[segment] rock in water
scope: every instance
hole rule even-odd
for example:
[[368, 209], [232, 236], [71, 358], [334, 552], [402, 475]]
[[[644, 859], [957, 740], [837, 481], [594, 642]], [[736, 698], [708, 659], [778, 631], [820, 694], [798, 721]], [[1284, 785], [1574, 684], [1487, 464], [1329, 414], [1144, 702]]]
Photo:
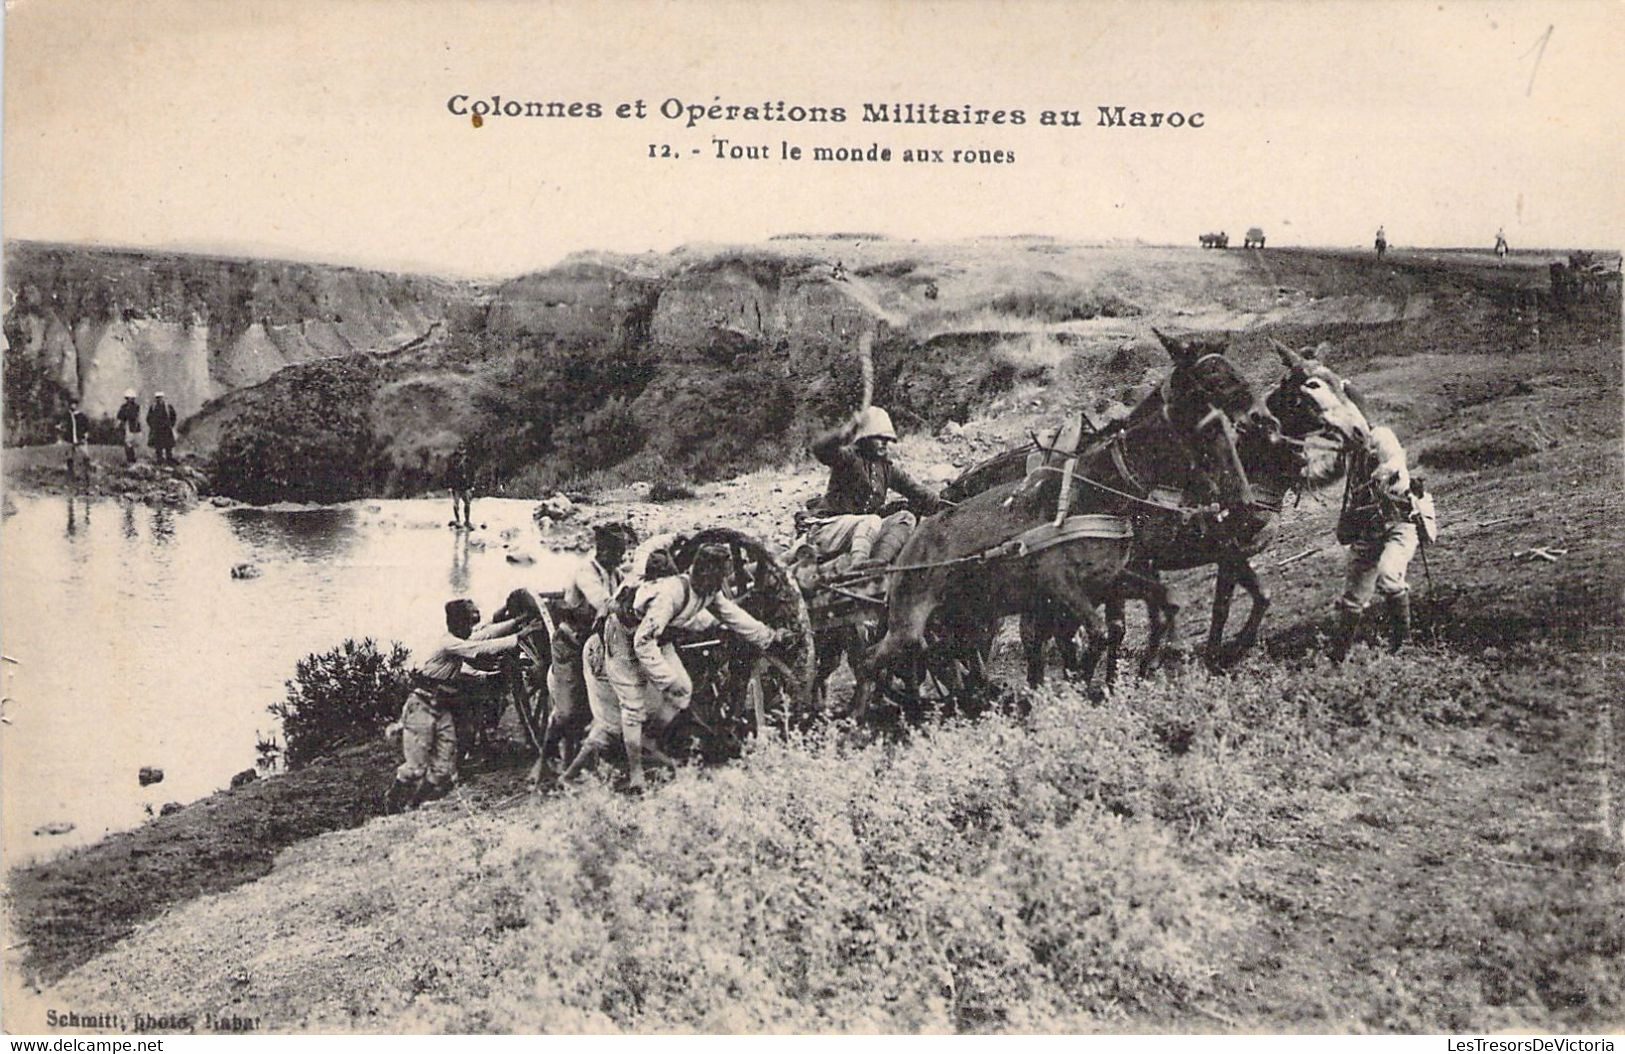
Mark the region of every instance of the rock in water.
[[159, 816], [167, 816], [179, 812], [183, 807], [181, 803], [172, 801], [163, 804], [160, 809]]
[[506, 554], [506, 561], [511, 564], [526, 566], [535, 564], [536, 560], [532, 554], [522, 551], [513, 551]]
[[164, 771], [160, 768], [153, 766], [142, 766], [138, 773], [139, 784], [144, 787], [164, 781]]
[[544, 516], [555, 520], [569, 519], [575, 511], [574, 504], [567, 496], [560, 494], [555, 494], [538, 502], [533, 511], [533, 519], [541, 520]]
[[37, 828], [33, 831], [36, 836], [45, 835], [60, 835], [68, 833], [74, 830], [76, 826], [74, 823], [66, 821], [53, 821]]
[[234, 565], [231, 570], [231, 578], [236, 579], [252, 579], [261, 576], [261, 571], [258, 566], [250, 562], [245, 562]]

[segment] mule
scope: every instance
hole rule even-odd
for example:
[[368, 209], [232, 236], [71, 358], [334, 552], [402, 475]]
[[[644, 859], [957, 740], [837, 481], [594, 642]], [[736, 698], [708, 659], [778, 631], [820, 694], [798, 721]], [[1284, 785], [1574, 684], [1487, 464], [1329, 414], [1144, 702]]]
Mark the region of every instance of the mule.
[[1190, 477], [1230, 515], [1250, 517], [1255, 498], [1236, 451], [1236, 424], [1256, 426], [1272, 420], [1266, 407], [1228, 360], [1202, 346], [1156, 334], [1173, 359], [1174, 367], [1159, 389], [1146, 398], [1111, 435], [1093, 439], [1075, 450], [1052, 450], [1021, 480], [994, 486], [921, 523], [888, 573], [886, 634], [865, 658], [865, 673], [875, 677], [903, 668], [905, 678], [917, 682], [929, 623], [939, 638], [958, 642], [960, 660], [973, 678], [983, 680], [979, 647], [1002, 617], [1056, 610], [1076, 620], [1095, 641], [1105, 634], [1095, 612], [1095, 600], [1126, 566], [1134, 543], [1129, 531], [1082, 537], [1026, 555], [981, 558], [1049, 519], [1058, 526], [1071, 516], [1089, 514], [1121, 517], [1138, 524], [1150, 511], [1165, 516], [1167, 509], [1149, 495], [1141, 481]]
[[[1206, 521], [1149, 523], [1137, 535], [1134, 558], [1101, 599], [1107, 610], [1105, 651], [1092, 645], [1081, 658], [1072, 643], [1079, 624], [1051, 610], [1023, 616], [1022, 635], [1029, 684], [1038, 685], [1043, 679], [1043, 646], [1052, 638], [1062, 646], [1064, 666], [1089, 680], [1101, 657], [1107, 659], [1107, 678], [1114, 677], [1118, 647], [1124, 635], [1124, 602], [1130, 598], [1147, 602], [1151, 634], [1141, 672], [1148, 672], [1172, 634], [1177, 612], [1158, 573], [1217, 564], [1218, 574], [1205, 654], [1213, 665], [1241, 656], [1254, 645], [1271, 599], [1250, 562], [1277, 537], [1283, 503], [1288, 493], [1327, 486], [1343, 477], [1345, 460], [1341, 453], [1366, 427], [1355, 390], [1318, 360], [1316, 349], [1294, 350], [1277, 341], [1272, 341], [1288, 372], [1264, 400], [1281, 433], [1244, 428], [1238, 435], [1238, 453], [1254, 493], [1254, 516], [1211, 523]], [[973, 468], [949, 485], [949, 496], [964, 496], [1019, 476], [1032, 444], [1004, 452]], [[1247, 591], [1251, 603], [1244, 627], [1228, 646], [1222, 643], [1236, 586]]]
[[[1369, 430], [1359, 393], [1318, 358], [1330, 345], [1296, 351], [1274, 339], [1270, 341], [1288, 371], [1266, 397], [1266, 405], [1281, 427], [1280, 437], [1243, 432], [1237, 448], [1255, 493], [1255, 517], [1235, 518], [1213, 525], [1187, 524], [1170, 534], [1149, 538], [1106, 598], [1109, 650], [1122, 641], [1125, 601], [1138, 598], [1147, 605], [1150, 641], [1139, 669], [1142, 676], [1160, 659], [1160, 645], [1173, 635], [1176, 612], [1160, 574], [1216, 565], [1216, 579], [1209, 628], [1203, 652], [1210, 667], [1218, 668], [1240, 659], [1255, 645], [1272, 599], [1250, 561], [1276, 541], [1287, 494], [1329, 486], [1345, 477], [1349, 451], [1364, 442]], [[1029, 680], [1042, 679], [1042, 646], [1046, 637], [1070, 642], [1078, 628], [1065, 625], [1024, 627]], [[1224, 638], [1237, 586], [1249, 595], [1249, 611], [1240, 632], [1227, 644]], [[1115, 649], [1104, 654], [1092, 639], [1076, 669], [1087, 680], [1102, 657], [1106, 658], [1108, 675], [1115, 675]]]

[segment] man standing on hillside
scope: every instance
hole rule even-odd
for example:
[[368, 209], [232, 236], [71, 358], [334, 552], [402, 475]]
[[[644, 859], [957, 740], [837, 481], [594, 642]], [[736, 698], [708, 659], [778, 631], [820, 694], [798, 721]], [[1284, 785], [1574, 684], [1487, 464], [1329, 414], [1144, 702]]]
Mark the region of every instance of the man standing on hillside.
[[81, 473], [86, 484], [90, 481], [91, 465], [87, 450], [90, 426], [89, 418], [81, 409], [77, 399], [71, 399], [61, 428], [63, 437], [69, 444], [66, 468], [70, 484]]
[[178, 420], [176, 409], [167, 403], [163, 391], [154, 392], [154, 401], [147, 412], [147, 422], [149, 433], [149, 444], [154, 453], [155, 460], [161, 463], [174, 464], [175, 431]]
[[1336, 663], [1345, 660], [1356, 638], [1364, 609], [1376, 594], [1381, 596], [1387, 616], [1390, 648], [1397, 653], [1409, 637], [1412, 618], [1406, 574], [1421, 541], [1431, 541], [1435, 527], [1432, 502], [1419, 481], [1409, 476], [1406, 453], [1390, 428], [1377, 426], [1350, 452], [1345, 492], [1336, 532], [1337, 541], [1349, 549], [1345, 589], [1337, 604], [1338, 618], [1329, 653]]
[[127, 389], [124, 394], [124, 400], [116, 415], [116, 419], [120, 427], [126, 456], [126, 464], [132, 464], [137, 460], [136, 449], [137, 438], [141, 431], [140, 410], [135, 391]]
[[891, 460], [890, 449], [897, 438], [887, 411], [874, 405], [857, 413], [846, 423], [821, 435], [812, 445], [813, 455], [831, 470], [826, 494], [812, 506], [816, 518], [810, 520], [809, 542], [817, 551], [821, 561], [841, 555], [836, 571], [846, 571], [864, 563], [889, 564], [901, 549], [917, 521], [914, 511], [902, 510], [882, 519], [880, 514], [893, 490], [926, 512], [936, 511], [941, 499]]

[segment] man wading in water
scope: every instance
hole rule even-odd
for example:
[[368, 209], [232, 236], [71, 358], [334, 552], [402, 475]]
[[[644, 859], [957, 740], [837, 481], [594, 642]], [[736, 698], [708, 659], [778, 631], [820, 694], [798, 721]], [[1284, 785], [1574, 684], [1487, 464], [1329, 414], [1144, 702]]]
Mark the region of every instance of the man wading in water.
[[454, 516], [449, 526], [472, 529], [471, 504], [473, 474], [466, 448], [459, 446], [449, 460], [445, 480], [446, 485], [451, 492], [453, 502]]

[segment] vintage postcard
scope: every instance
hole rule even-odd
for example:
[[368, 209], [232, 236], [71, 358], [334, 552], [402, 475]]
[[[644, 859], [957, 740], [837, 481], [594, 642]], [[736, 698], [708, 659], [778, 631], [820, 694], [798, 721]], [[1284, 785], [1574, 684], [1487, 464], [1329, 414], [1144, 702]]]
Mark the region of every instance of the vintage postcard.
[[8, 1034], [523, 1033], [1610, 1033], [1625, 1024], [1625, 676], [1620, 659], [1624, 13], [1599, 2], [656, 2], [384, 0], [8, 0], [4, 28], [4, 480], [0, 791], [5, 871], [3, 1023]]

